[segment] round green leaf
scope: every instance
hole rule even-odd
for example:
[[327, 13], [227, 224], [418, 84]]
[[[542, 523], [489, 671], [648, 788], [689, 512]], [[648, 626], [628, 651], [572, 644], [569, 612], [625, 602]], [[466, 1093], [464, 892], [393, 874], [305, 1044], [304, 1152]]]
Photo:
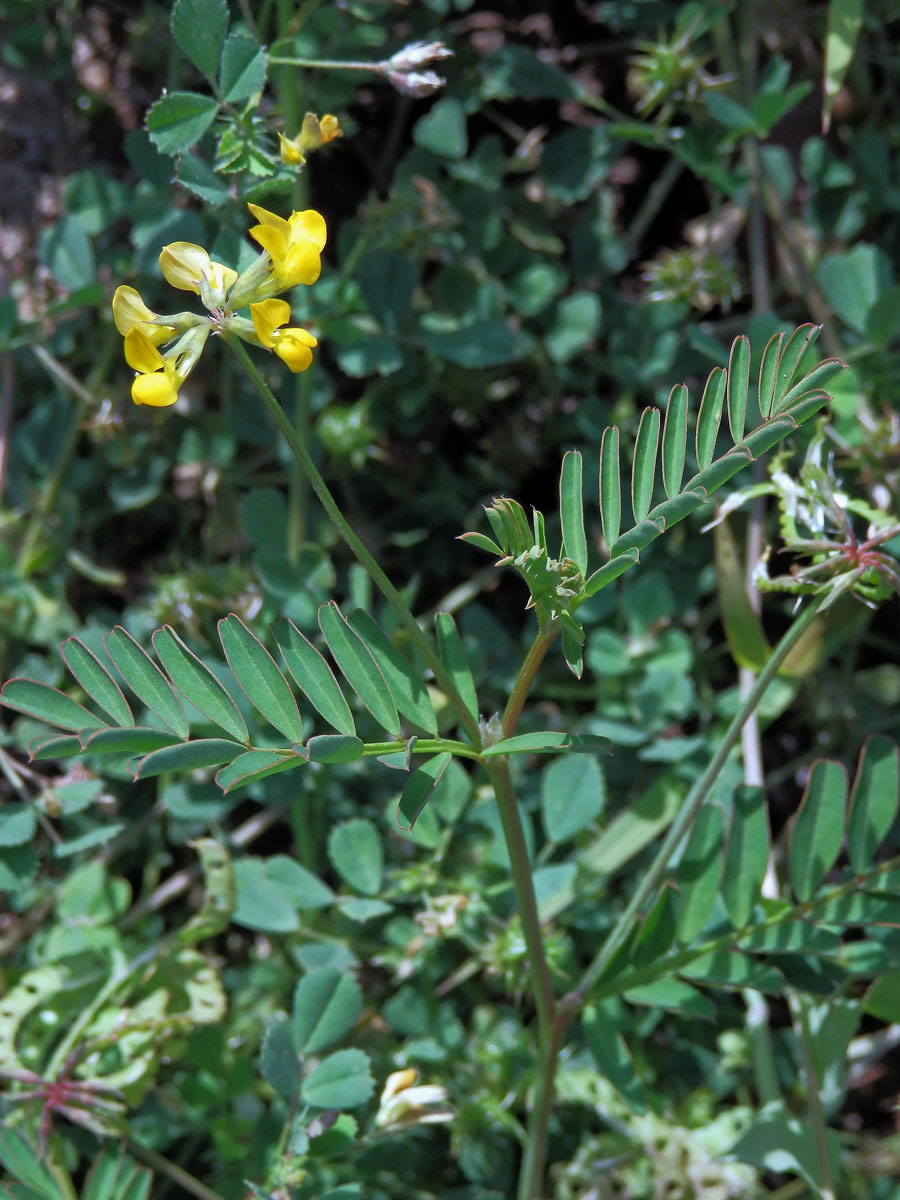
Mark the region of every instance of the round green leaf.
[[381, 841], [376, 828], [372, 822], [364, 818], [357, 818], [338, 825], [332, 830], [328, 843], [328, 857], [339, 874], [351, 887], [367, 896], [373, 896], [381, 886], [383, 870], [383, 851]]
[[304, 1082], [301, 1093], [304, 1100], [309, 1104], [319, 1108], [353, 1108], [364, 1104], [370, 1097], [374, 1089], [374, 1081], [371, 1074], [369, 1058], [363, 1051], [356, 1049], [347, 1049], [338, 1051], [324, 1059], [310, 1074]]
[[150, 138], [161, 152], [171, 155], [180, 154], [196, 143], [211, 125], [218, 111], [218, 102], [213, 98], [196, 93], [177, 91], [169, 93], [154, 103], [148, 111], [146, 118], [146, 125]]
[[293, 1029], [295, 1045], [307, 1055], [317, 1053], [336, 1041], [352, 1028], [359, 1016], [362, 1006], [362, 997], [359, 985], [354, 977], [333, 967], [328, 967], [311, 972], [299, 982], [295, 991], [293, 1009]]
[[224, 100], [228, 103], [243, 101], [261, 91], [266, 83], [266, 60], [264, 52], [254, 38], [243, 32], [235, 31], [227, 37], [222, 54], [220, 77], [220, 85]]
[[224, 0], [177, 0], [172, 11], [171, 24], [172, 32], [180, 48], [200, 71], [207, 76], [214, 76], [218, 68], [229, 23], [228, 7]]
[[548, 838], [557, 843], [565, 842], [593, 823], [603, 810], [605, 799], [605, 781], [597, 760], [589, 755], [567, 755], [555, 760], [544, 770], [542, 780], [542, 815], [545, 832]]

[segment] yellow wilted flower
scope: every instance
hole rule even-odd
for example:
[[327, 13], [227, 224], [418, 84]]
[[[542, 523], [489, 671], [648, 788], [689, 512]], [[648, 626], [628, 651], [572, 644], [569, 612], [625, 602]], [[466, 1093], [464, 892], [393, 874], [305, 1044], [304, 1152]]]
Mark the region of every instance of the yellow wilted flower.
[[279, 133], [279, 138], [282, 161], [290, 165], [304, 165], [308, 153], [341, 136], [340, 124], [338, 118], [331, 114], [326, 114], [320, 120], [313, 112], [308, 112], [304, 118], [301, 130], [294, 138], [290, 139]]
[[286, 364], [292, 372], [298, 373], [307, 369], [312, 363], [312, 349], [318, 344], [316, 338], [304, 329], [298, 327], [280, 328], [288, 322], [291, 316], [290, 307], [284, 300], [268, 299], [263, 301], [251, 304], [250, 309], [254, 327], [262, 345], [274, 351]]

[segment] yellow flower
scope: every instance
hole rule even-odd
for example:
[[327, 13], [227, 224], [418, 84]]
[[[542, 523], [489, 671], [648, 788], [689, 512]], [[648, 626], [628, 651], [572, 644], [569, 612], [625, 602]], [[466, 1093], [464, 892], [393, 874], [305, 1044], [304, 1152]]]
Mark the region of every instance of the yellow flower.
[[116, 328], [123, 337], [134, 327], [139, 326], [154, 347], [170, 339], [177, 332], [174, 326], [153, 323], [158, 315], [147, 307], [136, 289], [124, 285], [117, 288], [112, 301], [112, 309]]
[[287, 290], [299, 284], [312, 284], [318, 279], [321, 268], [320, 253], [325, 244], [327, 233], [324, 218], [315, 210], [296, 211], [286, 220], [254, 204], [248, 204], [250, 210], [260, 223], [249, 231], [251, 235], [269, 255], [274, 276], [281, 290]]
[[178, 390], [184, 378], [177, 372], [175, 358], [164, 358], [139, 324], [135, 325], [125, 333], [125, 356], [129, 365], [139, 372], [132, 385], [132, 397], [135, 404], [156, 407], [165, 407], [174, 404], [178, 398]]
[[208, 308], [219, 307], [224, 304], [228, 292], [239, 276], [233, 269], [211, 259], [207, 251], [198, 245], [186, 242], [175, 242], [164, 247], [159, 258], [161, 270], [166, 279], [173, 287], [198, 294]]
[[149, 339], [140, 324], [135, 326], [125, 334], [125, 355], [127, 362], [139, 373], [132, 385], [132, 397], [135, 404], [156, 407], [167, 407], [177, 402], [179, 389], [198, 360], [210, 333], [210, 324], [204, 321], [201, 325], [193, 326], [163, 355]]
[[292, 372], [298, 373], [307, 369], [312, 363], [312, 350], [317, 344], [317, 339], [304, 329], [297, 327], [281, 329], [291, 317], [290, 307], [284, 300], [268, 299], [250, 305], [251, 315], [254, 327], [262, 345], [274, 351], [286, 364]]
[[280, 148], [282, 161], [290, 165], [302, 165], [305, 161], [308, 153], [341, 136], [340, 124], [338, 118], [331, 114], [326, 114], [319, 120], [313, 112], [307, 112], [300, 131], [292, 140], [279, 133]]

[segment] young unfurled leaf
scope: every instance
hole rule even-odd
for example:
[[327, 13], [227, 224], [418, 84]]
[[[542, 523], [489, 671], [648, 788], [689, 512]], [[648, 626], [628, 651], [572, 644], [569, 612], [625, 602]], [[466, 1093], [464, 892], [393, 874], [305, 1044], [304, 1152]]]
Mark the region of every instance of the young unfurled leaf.
[[559, 489], [560, 495], [560, 517], [563, 540], [563, 547], [560, 557], [567, 557], [575, 563], [583, 576], [587, 573], [588, 556], [584, 522], [582, 483], [582, 455], [577, 451], [568, 451], [563, 458]]

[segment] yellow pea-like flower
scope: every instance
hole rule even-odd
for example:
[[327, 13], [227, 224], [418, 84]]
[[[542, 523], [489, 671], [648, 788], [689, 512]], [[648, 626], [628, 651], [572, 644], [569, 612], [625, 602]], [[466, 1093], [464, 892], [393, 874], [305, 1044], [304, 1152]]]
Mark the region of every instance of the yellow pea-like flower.
[[306, 370], [312, 363], [312, 349], [318, 344], [316, 338], [306, 330], [298, 327], [281, 328], [291, 319], [290, 306], [284, 301], [273, 298], [251, 304], [250, 308], [253, 325], [262, 345], [272, 350], [295, 374]]
[[287, 290], [299, 284], [312, 284], [318, 279], [321, 268], [321, 251], [326, 243], [327, 231], [324, 219], [316, 210], [293, 211], [287, 220], [251, 203], [248, 207], [260, 223], [249, 230], [251, 235], [269, 255], [273, 273], [280, 290]]

